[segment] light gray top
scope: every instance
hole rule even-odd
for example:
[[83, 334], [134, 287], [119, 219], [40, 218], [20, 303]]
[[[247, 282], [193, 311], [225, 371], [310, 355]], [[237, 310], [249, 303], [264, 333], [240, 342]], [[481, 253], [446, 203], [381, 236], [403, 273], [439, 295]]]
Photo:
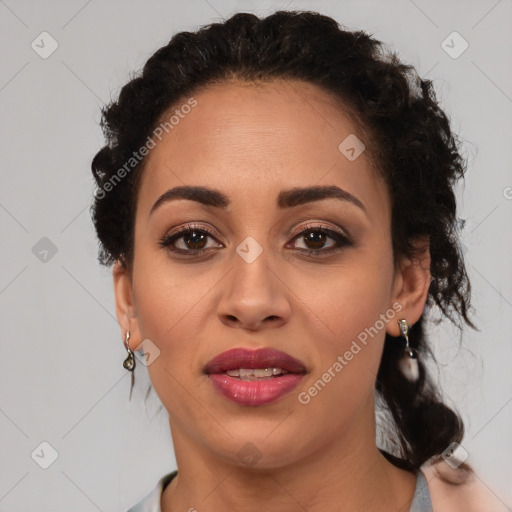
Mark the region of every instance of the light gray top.
[[412, 502], [410, 507], [409, 512], [433, 512], [429, 488], [423, 472], [420, 469], [417, 474], [417, 478], [415, 491]]
[[[177, 474], [177, 470], [163, 476], [158, 482], [155, 488], [140, 501], [126, 512], [161, 512], [160, 502], [163, 491], [168, 484]], [[421, 470], [417, 474], [417, 478], [415, 490], [412, 502], [410, 507], [409, 512], [433, 512], [428, 484]]]

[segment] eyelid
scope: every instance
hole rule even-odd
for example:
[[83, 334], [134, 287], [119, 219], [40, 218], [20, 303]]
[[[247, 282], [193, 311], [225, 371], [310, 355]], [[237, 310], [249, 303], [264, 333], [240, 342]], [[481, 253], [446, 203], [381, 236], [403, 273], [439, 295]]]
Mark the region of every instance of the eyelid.
[[224, 244], [218, 240], [222, 238], [216, 234], [214, 229], [198, 223], [199, 222], [195, 221], [184, 225], [180, 225], [165, 233], [157, 242], [160, 247], [173, 253], [175, 257], [179, 258], [206, 255], [214, 249], [218, 249], [219, 247], [208, 248], [193, 250], [186, 250], [175, 247], [171, 247], [176, 243], [176, 241], [184, 237], [188, 233], [195, 231], [204, 232], [210, 238], [214, 240], [218, 244], [224, 246]]
[[289, 236], [293, 239], [297, 236], [310, 229], [312, 230], [317, 229], [324, 229], [335, 233], [345, 238], [349, 241], [353, 241], [351, 235], [345, 230], [331, 224], [328, 224], [324, 221], [309, 221], [304, 225], [300, 226], [297, 230], [293, 230]]
[[162, 238], [166, 239], [178, 234], [182, 235], [190, 231], [196, 230], [205, 232], [217, 239], [222, 238], [215, 229], [211, 227], [206, 224], [200, 224], [201, 221], [195, 221], [190, 223], [182, 225], [177, 226], [170, 231], [165, 233]]
[[[184, 225], [180, 225], [165, 233], [161, 238], [169, 238], [176, 234], [180, 234], [192, 230], [203, 230], [216, 239], [222, 238], [216, 230], [207, 224], [199, 224], [203, 221], [195, 221]], [[294, 238], [305, 230], [310, 229], [317, 229], [321, 228], [335, 232], [345, 237], [350, 240], [351, 236], [344, 230], [326, 223], [325, 221], [308, 221], [307, 223], [293, 230], [288, 236]]]
[[[336, 227], [323, 221], [310, 221], [296, 229], [292, 233], [287, 236], [288, 241], [287, 244], [292, 243], [302, 234], [309, 231], [321, 231], [334, 240], [339, 244], [352, 246], [353, 242], [352, 237], [344, 230], [336, 226]], [[187, 224], [178, 226], [169, 231], [161, 237], [159, 243], [162, 247], [167, 248], [177, 240], [194, 230], [203, 232], [225, 247], [225, 244], [218, 240], [223, 237], [220, 237], [213, 228], [209, 227], [208, 224], [200, 224], [201, 221], [195, 221]], [[300, 251], [307, 252], [311, 254], [322, 254], [326, 255], [341, 249], [341, 247], [328, 249], [299, 249]], [[194, 254], [204, 253], [212, 248], [207, 249], [202, 249], [186, 251], [179, 249], [174, 249], [175, 252], [185, 254], [196, 255]]]

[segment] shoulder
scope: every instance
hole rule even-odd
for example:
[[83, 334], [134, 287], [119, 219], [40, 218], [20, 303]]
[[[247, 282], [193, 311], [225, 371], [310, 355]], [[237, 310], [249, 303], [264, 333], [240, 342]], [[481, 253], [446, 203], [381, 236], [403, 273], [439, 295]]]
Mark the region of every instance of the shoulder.
[[505, 512], [510, 510], [475, 473], [462, 468], [452, 469], [444, 460], [433, 464], [424, 464], [421, 469], [427, 481], [430, 493], [432, 505], [434, 512], [448, 510], [452, 512]]
[[126, 512], [161, 512], [161, 502], [162, 494], [165, 488], [177, 474], [177, 470], [175, 470], [166, 474], [159, 479], [155, 487], [138, 502]]

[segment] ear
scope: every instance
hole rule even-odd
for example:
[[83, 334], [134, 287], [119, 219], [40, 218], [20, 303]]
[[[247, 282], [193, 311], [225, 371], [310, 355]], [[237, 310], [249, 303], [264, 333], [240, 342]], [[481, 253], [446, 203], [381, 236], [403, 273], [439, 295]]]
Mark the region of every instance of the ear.
[[[411, 259], [403, 256], [400, 261], [396, 271], [393, 285], [392, 304], [399, 303], [403, 307], [398, 314], [396, 319], [406, 319], [409, 325], [412, 325], [418, 321], [424, 309], [426, 302], [431, 281], [430, 266], [431, 260], [429, 238], [428, 236], [422, 236], [414, 240], [413, 244], [416, 250], [415, 258]], [[397, 321], [389, 321], [386, 327], [386, 331], [389, 335], [396, 337], [400, 336], [400, 330]]]
[[116, 315], [122, 331], [122, 338], [124, 343], [127, 329], [130, 331], [130, 338], [129, 345], [131, 350], [135, 351], [142, 341], [136, 311], [133, 294], [131, 272], [117, 259], [113, 267], [113, 275], [114, 291], [116, 307]]

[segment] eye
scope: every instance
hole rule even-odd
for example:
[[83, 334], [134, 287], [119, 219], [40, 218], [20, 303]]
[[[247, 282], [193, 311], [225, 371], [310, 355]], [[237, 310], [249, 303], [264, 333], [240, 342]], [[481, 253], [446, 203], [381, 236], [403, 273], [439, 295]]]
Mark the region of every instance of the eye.
[[327, 227], [315, 225], [309, 225], [291, 240], [296, 241], [303, 246], [302, 247], [294, 244], [294, 248], [312, 255], [316, 254], [320, 254], [324, 255], [339, 251], [345, 246], [350, 246], [354, 244], [343, 234]]
[[[212, 249], [225, 247], [221, 243], [217, 241], [216, 235], [206, 227], [192, 224], [166, 235], [159, 241], [159, 245], [175, 253], [190, 256], [203, 254]], [[330, 228], [324, 226], [314, 225], [308, 225], [293, 238], [292, 241], [292, 248], [309, 255], [324, 255], [340, 251], [346, 246], [352, 246], [353, 244], [345, 235]]]
[[195, 225], [190, 225], [173, 233], [166, 235], [159, 241], [159, 245], [177, 253], [190, 255], [199, 254], [215, 247], [222, 247], [222, 244], [218, 243], [211, 243], [210, 239], [216, 240], [215, 235], [209, 230], [204, 227], [200, 227]]

